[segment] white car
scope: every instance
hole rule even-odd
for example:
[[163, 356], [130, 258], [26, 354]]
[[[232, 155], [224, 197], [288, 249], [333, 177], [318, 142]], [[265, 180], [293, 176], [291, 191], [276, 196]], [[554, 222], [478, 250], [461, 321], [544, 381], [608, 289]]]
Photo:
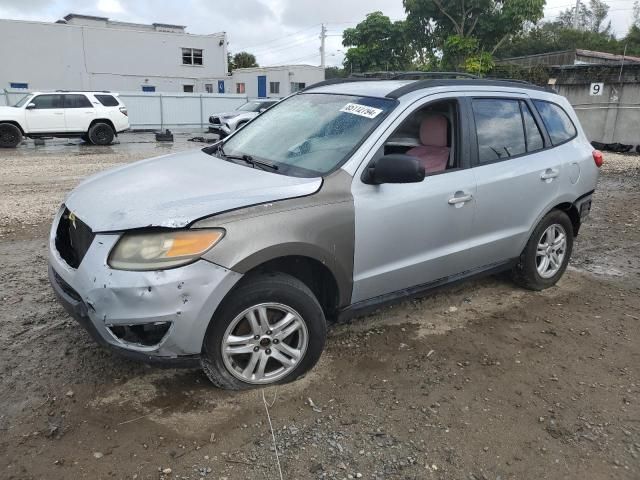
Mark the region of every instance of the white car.
[[269, 100], [265, 99], [263, 100], [251, 101], [241, 106], [235, 111], [217, 114], [209, 117], [210, 127], [210, 131], [217, 133], [223, 138], [229, 135], [256, 117], [267, 109], [279, 102], [281, 100]]
[[97, 145], [109, 145], [117, 134], [129, 128], [129, 122], [127, 108], [119, 99], [117, 94], [106, 92], [76, 92], [58, 91], [43, 93], [36, 92], [25, 95], [18, 103], [10, 107], [0, 107], [0, 147], [9, 148], [17, 147], [24, 137], [34, 138], [39, 137], [78, 137]]

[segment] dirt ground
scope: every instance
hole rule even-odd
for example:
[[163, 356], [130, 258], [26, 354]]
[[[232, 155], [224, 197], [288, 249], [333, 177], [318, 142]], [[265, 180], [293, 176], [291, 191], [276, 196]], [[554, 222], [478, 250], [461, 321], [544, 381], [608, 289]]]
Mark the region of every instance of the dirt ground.
[[284, 479], [640, 479], [640, 157], [607, 155], [592, 214], [577, 240], [572, 265], [557, 287], [540, 293], [519, 290], [504, 277], [492, 277], [451, 287], [419, 300], [411, 300], [331, 329], [325, 354], [311, 375], [292, 385], [234, 394], [214, 389], [199, 370], [162, 370], [127, 361], [99, 348], [56, 302], [46, 279], [46, 238], [51, 218], [66, 192], [88, 174], [121, 163], [181, 149], [202, 147], [180, 138], [174, 146], [157, 146], [148, 135], [123, 136], [121, 145], [99, 148], [58, 141], [37, 149], [30, 143], [16, 150], [0, 152], [0, 478], [13, 479], [280, 479], [267, 412], [272, 422]]

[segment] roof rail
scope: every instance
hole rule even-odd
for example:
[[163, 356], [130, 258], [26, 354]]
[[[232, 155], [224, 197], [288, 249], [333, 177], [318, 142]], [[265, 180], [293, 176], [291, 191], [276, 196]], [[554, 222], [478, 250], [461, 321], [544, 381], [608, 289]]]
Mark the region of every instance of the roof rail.
[[75, 90], [57, 89], [59, 90], [55, 90], [55, 92], [62, 93], [76, 92], [81, 93], [94, 93], [92, 92], [101, 93], [112, 93], [111, 91], [103, 90]]
[[551, 89], [537, 86], [532, 84], [505, 80], [493, 80], [475, 79], [465, 79], [421, 80], [410, 83], [390, 92], [385, 96], [388, 98], [397, 99], [404, 95], [421, 89], [437, 87], [458, 86], [483, 86], [506, 87], [514, 87], [556, 93]]
[[478, 79], [479, 77], [475, 75], [463, 72], [428, 72], [414, 71], [412, 72], [402, 72], [390, 78], [393, 80], [403, 80], [438, 79], [446, 79], [465, 78]]
[[333, 85], [337, 84], [358, 82], [375, 81], [381, 81], [377, 78], [351, 77], [346, 78], [335, 78], [326, 80], [310, 85], [305, 88], [301, 90], [302, 92], [321, 87]]

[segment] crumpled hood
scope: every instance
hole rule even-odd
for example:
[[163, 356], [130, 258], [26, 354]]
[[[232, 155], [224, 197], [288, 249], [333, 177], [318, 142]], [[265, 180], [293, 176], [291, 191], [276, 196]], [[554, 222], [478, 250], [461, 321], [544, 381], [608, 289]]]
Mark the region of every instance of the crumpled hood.
[[237, 208], [314, 194], [320, 187], [323, 181], [319, 178], [302, 178], [290, 177], [226, 161], [198, 150], [194, 150], [145, 160], [102, 172], [87, 179], [68, 195], [65, 201], [66, 207], [96, 232], [114, 231], [148, 227], [162, 227], [177, 228], [184, 227], [198, 219]]

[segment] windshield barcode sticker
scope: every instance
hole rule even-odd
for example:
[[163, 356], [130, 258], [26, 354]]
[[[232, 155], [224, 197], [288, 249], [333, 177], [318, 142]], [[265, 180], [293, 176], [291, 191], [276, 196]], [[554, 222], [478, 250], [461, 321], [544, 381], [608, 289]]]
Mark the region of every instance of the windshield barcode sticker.
[[342, 112], [349, 113], [360, 116], [372, 119], [378, 116], [383, 110], [363, 105], [351, 103], [349, 103], [340, 110]]

